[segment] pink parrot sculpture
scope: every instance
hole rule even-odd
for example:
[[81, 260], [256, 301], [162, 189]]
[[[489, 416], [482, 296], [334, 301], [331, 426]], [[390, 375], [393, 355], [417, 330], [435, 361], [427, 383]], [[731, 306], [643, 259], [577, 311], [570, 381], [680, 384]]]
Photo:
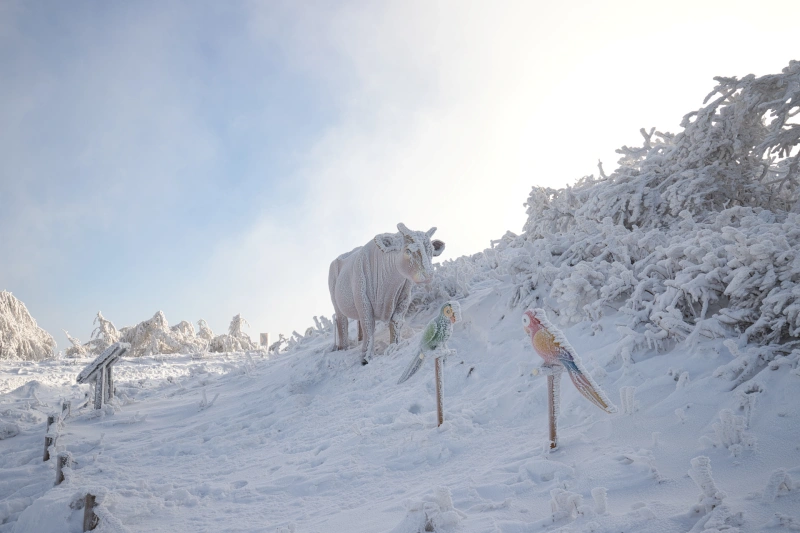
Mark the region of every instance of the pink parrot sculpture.
[[583, 396], [607, 413], [613, 413], [617, 411], [616, 407], [610, 402], [605, 394], [593, 380], [583, 366], [575, 351], [561, 332], [547, 320], [544, 309], [535, 308], [526, 310], [522, 317], [523, 328], [530, 337], [533, 348], [545, 362], [541, 369], [545, 374], [558, 374], [565, 368], [574, 385]]

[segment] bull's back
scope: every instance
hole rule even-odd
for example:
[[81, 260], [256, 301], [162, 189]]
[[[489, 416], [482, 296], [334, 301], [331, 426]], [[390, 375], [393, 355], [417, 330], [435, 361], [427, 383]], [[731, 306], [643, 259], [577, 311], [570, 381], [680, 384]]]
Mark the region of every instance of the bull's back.
[[354, 293], [353, 292], [353, 278], [355, 274], [356, 264], [356, 259], [359, 252], [363, 250], [363, 247], [358, 247], [348, 252], [343, 254], [338, 257], [331, 263], [329, 271], [329, 287], [332, 302], [336, 311], [341, 313], [350, 318], [354, 319], [358, 318]]

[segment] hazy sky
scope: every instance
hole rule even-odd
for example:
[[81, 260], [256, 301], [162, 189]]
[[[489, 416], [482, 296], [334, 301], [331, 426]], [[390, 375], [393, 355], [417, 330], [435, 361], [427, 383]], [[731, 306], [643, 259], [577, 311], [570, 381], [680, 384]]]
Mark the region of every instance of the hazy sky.
[[64, 349], [68, 345], [62, 329], [87, 342], [98, 310], [119, 327], [134, 325], [162, 309], [171, 324], [205, 318], [216, 334], [226, 331], [232, 316], [239, 313], [251, 323], [250, 334], [303, 332], [316, 315], [332, 316], [326, 278], [331, 259], [404, 222], [414, 230], [438, 226], [436, 236], [447, 244], [442, 260], [479, 252], [508, 230], [519, 233], [526, 217], [523, 205], [532, 185], [561, 187], [596, 171], [599, 158], [608, 174], [616, 167], [618, 146], [639, 144], [641, 127], [677, 132], [682, 115], [698, 108], [715, 84], [712, 77], [774, 74], [800, 56], [800, 42], [790, 20], [796, 1], [705, 1], [439, 2], [149, 1], [117, 2], [0, 0], [0, 290], [10, 290]]

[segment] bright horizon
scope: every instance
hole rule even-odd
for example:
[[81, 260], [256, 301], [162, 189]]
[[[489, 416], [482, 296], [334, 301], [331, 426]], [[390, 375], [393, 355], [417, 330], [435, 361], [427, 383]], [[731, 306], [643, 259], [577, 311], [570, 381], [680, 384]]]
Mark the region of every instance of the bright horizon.
[[[203, 318], [218, 335], [238, 312], [251, 324], [248, 334], [304, 332], [316, 315], [332, 316], [326, 281], [330, 260], [403, 222], [416, 231], [436, 226], [446, 248], [439, 261], [479, 252], [508, 230], [519, 234], [526, 217], [523, 205], [532, 185], [560, 188], [597, 171], [598, 158], [609, 175], [616, 166], [618, 146], [640, 144], [640, 127], [676, 132], [683, 114], [699, 108], [718, 77], [779, 73], [800, 51], [793, 36], [755, 16], [748, 2], [680, 2], [647, 8], [635, 2], [585, 3], [558, 6], [542, 3], [388, 3], [326, 2], [311, 8], [290, 3], [172, 4], [49, 4], [8, 0], [0, 6], [0, 121], [0, 204], [0, 290], [10, 290], [65, 350], [69, 345], [61, 329], [87, 342], [98, 310], [118, 328], [138, 324], [161, 309], [171, 325]], [[758, 7], [765, 17], [789, 12], [793, 4], [771, 0]]]

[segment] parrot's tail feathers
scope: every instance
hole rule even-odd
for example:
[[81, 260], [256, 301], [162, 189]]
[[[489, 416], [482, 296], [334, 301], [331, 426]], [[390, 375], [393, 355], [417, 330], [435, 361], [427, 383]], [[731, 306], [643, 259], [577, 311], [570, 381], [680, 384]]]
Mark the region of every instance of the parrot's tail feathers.
[[399, 379], [397, 384], [401, 384], [410, 378], [421, 367], [425, 357], [425, 353], [421, 353], [417, 356], [415, 356]]
[[598, 391], [595, 387], [583, 373], [579, 371], [570, 371], [569, 374], [573, 383], [580, 393], [599, 408], [608, 413], [613, 413], [617, 412], [616, 407], [608, 401], [604, 394]]

